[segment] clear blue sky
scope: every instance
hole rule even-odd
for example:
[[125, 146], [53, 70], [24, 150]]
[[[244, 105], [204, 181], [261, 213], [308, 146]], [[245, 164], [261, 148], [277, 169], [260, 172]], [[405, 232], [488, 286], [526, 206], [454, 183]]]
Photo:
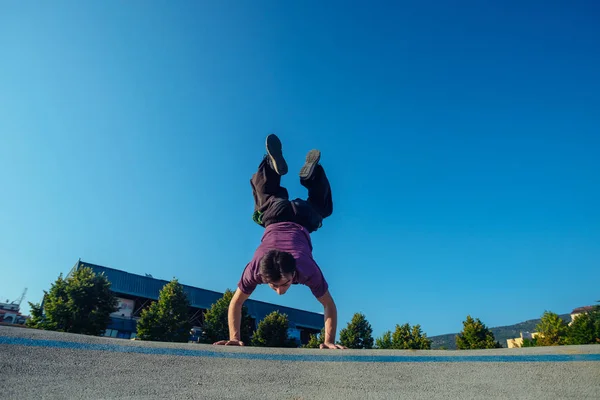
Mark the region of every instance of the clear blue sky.
[[[492, 327], [540, 317], [544, 310], [565, 313], [600, 299], [600, 9], [598, 2], [432, 2], [416, 5], [412, 2], [263, 2], [131, 1], [4, 3], [0, 7], [0, 297], [14, 299], [28, 286], [28, 301], [37, 302], [61, 272], [66, 274], [78, 259], [107, 266], [218, 291], [234, 288], [263, 233], [251, 220], [253, 205], [249, 180], [264, 152], [264, 137], [272, 131], [280, 135], [291, 172], [283, 179], [293, 196], [306, 196], [296, 177], [308, 149], [319, 148], [333, 188], [335, 212], [313, 236], [315, 257], [324, 271], [339, 309], [338, 330], [344, 327], [355, 312], [364, 312], [378, 336], [398, 323], [420, 324], [428, 336], [459, 331], [468, 313]], [[314, 311], [323, 311], [306, 286], [297, 286], [281, 297], [264, 285], [251, 298]]]

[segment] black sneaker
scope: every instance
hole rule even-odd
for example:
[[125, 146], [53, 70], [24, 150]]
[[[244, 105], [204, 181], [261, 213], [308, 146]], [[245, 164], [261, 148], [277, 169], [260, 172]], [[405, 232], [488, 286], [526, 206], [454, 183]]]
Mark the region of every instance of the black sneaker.
[[266, 139], [266, 148], [269, 158], [269, 163], [271, 167], [277, 174], [281, 176], [285, 175], [288, 171], [288, 167], [286, 162], [283, 156], [282, 149], [282, 145], [280, 139], [274, 134], [269, 134]]
[[305, 163], [301, 169], [299, 175], [302, 180], [310, 179], [313, 173], [315, 168], [318, 164], [320, 160], [321, 153], [319, 150], [313, 149], [307, 153]]

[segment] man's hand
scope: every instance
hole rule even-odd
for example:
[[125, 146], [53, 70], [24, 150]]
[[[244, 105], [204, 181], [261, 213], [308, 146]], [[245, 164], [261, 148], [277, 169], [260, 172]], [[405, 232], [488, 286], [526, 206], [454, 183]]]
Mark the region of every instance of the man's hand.
[[347, 349], [347, 347], [339, 345], [332, 343], [322, 343], [324, 344], [320, 344], [320, 349]]
[[244, 346], [244, 344], [242, 341], [234, 340], [223, 340], [213, 343], [213, 345], [217, 345], [234, 346]]

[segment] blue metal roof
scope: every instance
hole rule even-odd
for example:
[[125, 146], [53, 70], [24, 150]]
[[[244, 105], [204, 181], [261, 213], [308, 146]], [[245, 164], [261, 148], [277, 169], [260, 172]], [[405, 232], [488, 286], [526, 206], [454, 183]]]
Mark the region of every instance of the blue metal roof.
[[[111, 283], [111, 290], [116, 293], [151, 299], [158, 300], [159, 292], [168, 281], [162, 280], [147, 276], [142, 276], [111, 268], [80, 261], [79, 260], [69, 273], [68, 276], [78, 269], [84, 267], [90, 267], [97, 274], [103, 273]], [[276, 310], [287, 315], [290, 323], [290, 327], [295, 326], [317, 329], [322, 329], [324, 325], [324, 318], [323, 314], [316, 313], [278, 305], [249, 299], [244, 304], [247, 308], [250, 315], [258, 322], [267, 315]], [[224, 295], [222, 293], [181, 284], [192, 307], [207, 309]]]

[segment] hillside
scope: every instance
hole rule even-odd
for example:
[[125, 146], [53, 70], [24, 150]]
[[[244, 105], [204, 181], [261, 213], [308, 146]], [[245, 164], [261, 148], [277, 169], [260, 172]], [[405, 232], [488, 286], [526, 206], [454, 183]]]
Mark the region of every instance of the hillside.
[[[512, 325], [490, 328], [495, 338], [503, 347], [507, 347], [507, 339], [519, 337], [521, 332], [534, 332], [536, 326], [540, 321], [540, 319], [533, 319]], [[429, 337], [432, 341], [431, 349], [438, 349], [442, 348], [451, 349], [456, 349], [455, 337], [459, 333], [453, 333], [451, 334], [440, 335]], [[564, 314], [559, 316], [568, 323], [571, 319], [569, 314]]]

